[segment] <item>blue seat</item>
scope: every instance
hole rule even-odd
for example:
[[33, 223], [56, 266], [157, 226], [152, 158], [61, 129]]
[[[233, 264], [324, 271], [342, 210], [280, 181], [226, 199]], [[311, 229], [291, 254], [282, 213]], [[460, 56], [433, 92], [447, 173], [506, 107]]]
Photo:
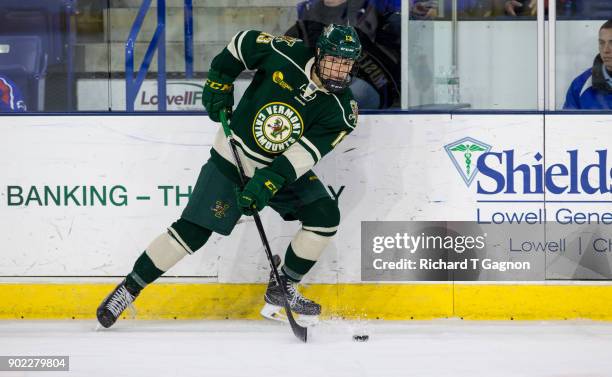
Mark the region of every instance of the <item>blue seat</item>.
[[609, 0], [594, 0], [586, 1], [573, 1], [576, 5], [576, 10], [577, 18], [607, 20], [612, 18], [612, 2]]
[[47, 56], [43, 50], [42, 42], [39, 36], [0, 36], [0, 74], [8, 77], [15, 82], [21, 90], [29, 110], [34, 111], [43, 110], [44, 100], [44, 96], [45, 78], [47, 66]]
[[75, 0], [0, 0], [0, 35], [7, 36], [31, 35], [39, 36], [41, 41], [43, 50], [48, 54], [48, 65], [61, 64], [66, 60], [67, 50], [70, 43], [70, 37], [67, 32], [67, 20], [75, 6]]

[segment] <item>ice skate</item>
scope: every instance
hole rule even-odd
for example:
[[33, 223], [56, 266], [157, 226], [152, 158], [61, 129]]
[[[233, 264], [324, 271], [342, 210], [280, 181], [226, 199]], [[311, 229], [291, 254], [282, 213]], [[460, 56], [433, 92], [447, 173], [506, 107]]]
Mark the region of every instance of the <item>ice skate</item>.
[[128, 289], [126, 285], [126, 280], [124, 279], [104, 300], [97, 309], [97, 318], [99, 322], [104, 328], [108, 328], [112, 326], [127, 307], [131, 307], [139, 292], [133, 292]]
[[[297, 287], [298, 283], [295, 283], [289, 280], [283, 275], [279, 277], [287, 292], [287, 299], [293, 314], [298, 322], [305, 326], [311, 326], [317, 324], [319, 320], [319, 316], [321, 312], [321, 306], [315, 302], [306, 298], [298, 291]], [[266, 318], [273, 320], [288, 322], [283, 302], [283, 291], [280, 285], [276, 284], [275, 278], [271, 277], [267, 290], [264, 296], [265, 304], [260, 313]]]

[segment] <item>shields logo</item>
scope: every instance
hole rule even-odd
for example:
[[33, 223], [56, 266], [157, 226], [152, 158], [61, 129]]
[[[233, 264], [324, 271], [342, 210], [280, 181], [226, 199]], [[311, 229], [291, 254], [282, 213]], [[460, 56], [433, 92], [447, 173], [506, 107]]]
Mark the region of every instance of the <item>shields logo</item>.
[[491, 150], [491, 146], [485, 143], [469, 137], [464, 138], [446, 145], [444, 147], [448, 155], [467, 186], [469, 187], [474, 179], [478, 171], [476, 164], [477, 159], [481, 155], [490, 151]]

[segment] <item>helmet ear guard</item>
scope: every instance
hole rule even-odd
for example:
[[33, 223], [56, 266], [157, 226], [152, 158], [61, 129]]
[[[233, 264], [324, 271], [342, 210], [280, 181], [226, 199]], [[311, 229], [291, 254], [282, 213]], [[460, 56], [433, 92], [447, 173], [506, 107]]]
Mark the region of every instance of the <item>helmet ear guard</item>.
[[[341, 92], [349, 86], [358, 69], [357, 62], [361, 53], [361, 44], [354, 28], [349, 26], [330, 24], [323, 31], [316, 44], [317, 50], [316, 54], [315, 71], [317, 75], [326, 89], [331, 92]], [[335, 76], [332, 71], [333, 69], [330, 61], [325, 59], [326, 55], [333, 58], [340, 58], [342, 63], [337, 65], [344, 66], [348, 63], [352, 62], [352, 68], [347, 72], [343, 72], [335, 69]]]

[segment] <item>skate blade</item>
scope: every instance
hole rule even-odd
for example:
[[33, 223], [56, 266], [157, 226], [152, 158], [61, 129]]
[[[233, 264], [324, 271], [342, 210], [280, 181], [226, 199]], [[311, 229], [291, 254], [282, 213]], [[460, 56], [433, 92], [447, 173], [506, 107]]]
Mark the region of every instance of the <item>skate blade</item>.
[[[266, 303], [260, 312], [260, 313], [264, 318], [276, 321], [288, 323], [287, 316], [284, 307], [274, 305]], [[293, 313], [296, 322], [302, 326], [309, 327], [317, 325], [319, 322], [319, 316], [311, 315], [302, 315], [295, 313]]]

